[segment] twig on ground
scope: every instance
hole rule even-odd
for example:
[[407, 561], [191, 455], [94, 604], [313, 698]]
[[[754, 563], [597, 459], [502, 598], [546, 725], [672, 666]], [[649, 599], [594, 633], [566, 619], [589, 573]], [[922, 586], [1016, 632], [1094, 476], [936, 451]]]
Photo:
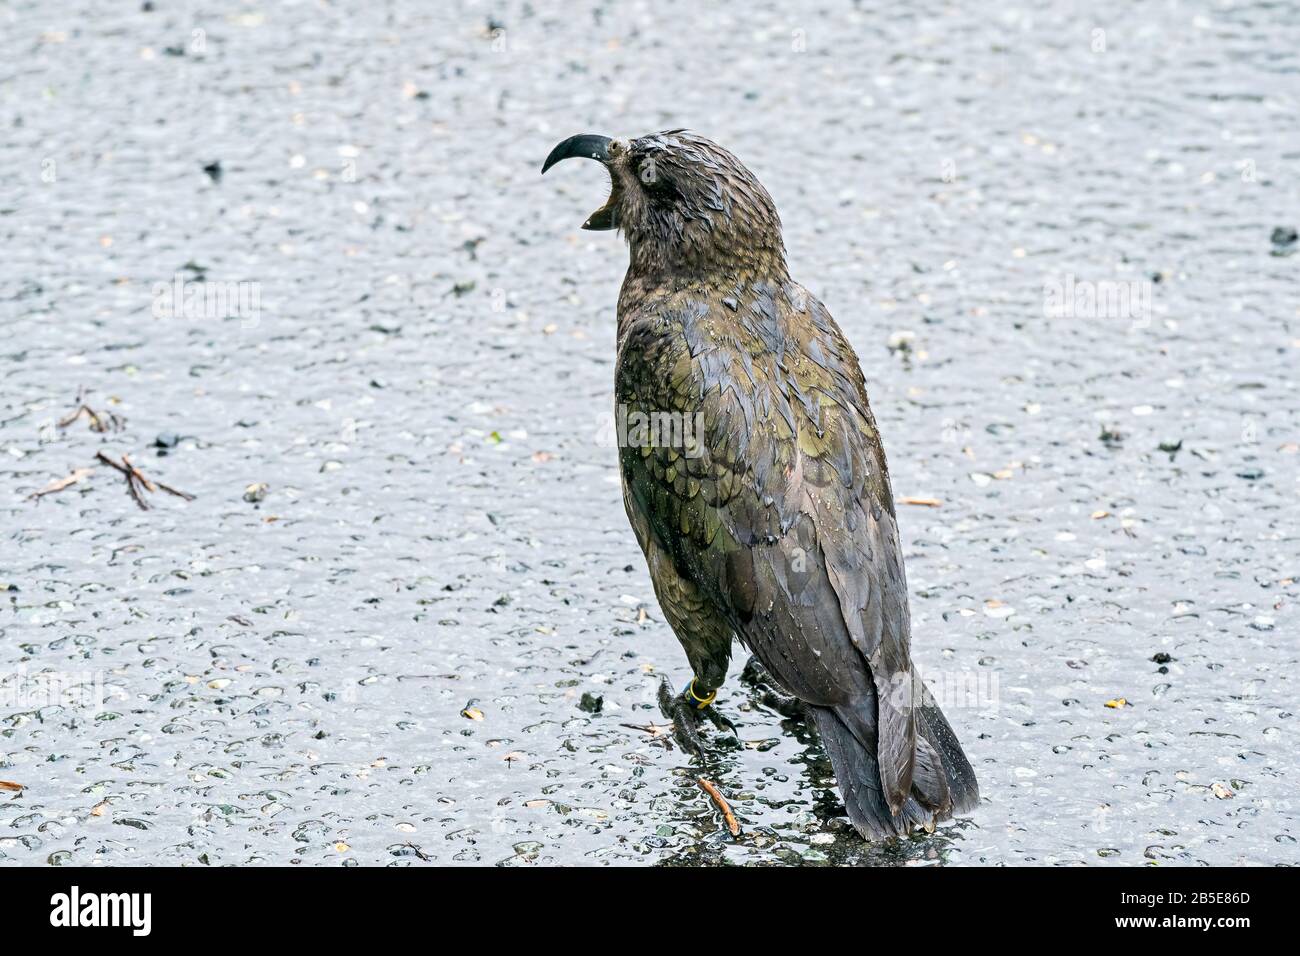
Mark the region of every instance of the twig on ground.
[[697, 783], [711, 798], [721, 811], [727, 826], [732, 836], [739, 836], [741, 832], [740, 826], [730, 806], [716, 786], [710, 781], [702, 777], [697, 779]]
[[153, 481], [147, 477], [132, 463], [127, 455], [123, 454], [121, 463], [115, 461], [102, 450], [95, 455], [98, 460], [114, 468], [126, 477], [129, 493], [142, 510], [149, 510], [149, 506], [141, 493], [141, 489], [154, 492], [160, 489], [168, 493], [186, 500], [194, 500], [195, 496], [162, 483]]
[[183, 499], [189, 501], [195, 500], [196, 496], [192, 494], [176, 489], [156, 479], [153, 483], [161, 490], [172, 495]]
[[85, 402], [85, 394], [84, 389], [79, 389], [74, 410], [57, 423], [58, 427], [65, 428], [73, 424], [84, 415], [89, 418], [91, 430], [101, 433], [111, 431], [120, 431], [124, 425], [125, 421], [121, 416], [111, 412], [106, 413], [106, 418], [98, 413]]
[[419, 859], [426, 862], [430, 862], [430, 857], [425, 854], [420, 848], [412, 843], [408, 842], [403, 845], [411, 850], [412, 850]]
[[109, 465], [123, 474], [127, 481], [128, 492], [142, 510], [149, 510], [149, 506], [144, 500], [137, 487], [135, 473], [129, 468], [113, 460], [101, 451], [96, 454], [97, 459]]
[[157, 490], [156, 486], [129, 460], [128, 456], [124, 453], [121, 457], [122, 463], [139, 482], [151, 493]]
[[38, 500], [47, 495], [56, 493], [80, 482], [85, 478], [93, 473], [94, 469], [90, 468], [79, 468], [63, 478], [53, 480], [45, 486], [29, 495], [27, 500]]
[[19, 792], [25, 789], [24, 785], [4, 780], [0, 780], [0, 790]]
[[149, 506], [144, 500], [136, 486], [136, 476], [130, 468], [113, 460], [101, 450], [96, 455], [97, 460], [109, 465], [120, 472], [126, 477], [128, 490], [131, 496], [142, 510], [149, 510]]
[[908, 505], [932, 507], [936, 508], [942, 506], [942, 501], [938, 499], [906, 496], [898, 499], [899, 503]]
[[666, 736], [668, 732], [672, 728], [672, 724], [662, 725], [658, 725], [652, 724], [642, 725], [630, 723], [621, 723], [620, 726], [642, 732], [648, 734], [654, 738]]

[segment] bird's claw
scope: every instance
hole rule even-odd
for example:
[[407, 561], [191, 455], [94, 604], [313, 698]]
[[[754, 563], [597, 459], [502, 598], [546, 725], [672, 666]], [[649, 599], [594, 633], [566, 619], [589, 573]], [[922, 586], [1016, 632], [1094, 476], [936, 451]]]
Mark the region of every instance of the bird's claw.
[[675, 692], [665, 678], [659, 686], [658, 701], [662, 714], [673, 722], [673, 735], [682, 749], [700, 758], [704, 756], [706, 747], [698, 731], [699, 718], [702, 714], [717, 728], [735, 733], [737, 729], [731, 721], [712, 707], [713, 693], [703, 700], [694, 694], [692, 681], [682, 692]]
[[706, 716], [717, 729], [726, 731], [733, 734], [738, 734], [738, 728], [733, 722], [714, 707], [709, 706], [699, 711]]
[[741, 674], [741, 680], [756, 691], [757, 702], [775, 711], [788, 719], [801, 721], [806, 719], [807, 715], [805, 706], [802, 701], [780, 689], [767, 670], [755, 657], [750, 657]]
[[689, 752], [698, 757], [703, 757], [704, 745], [698, 733], [698, 711], [679, 694], [675, 694], [666, 679], [661, 682], [658, 692], [658, 700], [660, 709], [664, 716], [672, 721], [674, 737], [683, 750]]

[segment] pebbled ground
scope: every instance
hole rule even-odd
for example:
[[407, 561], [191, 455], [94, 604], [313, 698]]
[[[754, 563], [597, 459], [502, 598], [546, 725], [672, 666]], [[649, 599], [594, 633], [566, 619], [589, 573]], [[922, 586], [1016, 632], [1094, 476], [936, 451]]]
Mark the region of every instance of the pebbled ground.
[[[62, 0], [0, 7], [0, 777], [25, 788], [0, 794], [0, 865], [553, 863], [1288, 864], [1298, 861], [1297, 605], [1300, 600], [1300, 322], [1296, 246], [1300, 26], [1284, 5], [1011, 3], [988, 13], [945, 5], [754, 4], [726, 11], [679, 3], [105, 4]], [[793, 275], [824, 299], [860, 352], [899, 495], [942, 501], [902, 508], [918, 663], [939, 689], [982, 782], [983, 806], [969, 819], [897, 846], [867, 847], [845, 830], [825, 759], [805, 731], [759, 704], [734, 677], [719, 702], [739, 728], [701, 769], [657, 733], [656, 682], [687, 676], [622, 512], [606, 419], [611, 405], [614, 299], [627, 254], [618, 238], [577, 229], [604, 197], [601, 171], [575, 164], [537, 175], [549, 147], [576, 131], [629, 135], [690, 126], [731, 147], [766, 183], [783, 215]], [[257, 308], [171, 307], [175, 280], [244, 283]], [[1053, 306], [1065, 285], [1128, 283], [1139, 308]], [[99, 450], [197, 498], [148, 493], [141, 511]], [[83, 387], [92, 408], [124, 418], [120, 432], [59, 425]], [[694, 777], [704, 771], [730, 799], [745, 832], [733, 840]], [[27, 497], [80, 467], [96, 469], [62, 492]]]

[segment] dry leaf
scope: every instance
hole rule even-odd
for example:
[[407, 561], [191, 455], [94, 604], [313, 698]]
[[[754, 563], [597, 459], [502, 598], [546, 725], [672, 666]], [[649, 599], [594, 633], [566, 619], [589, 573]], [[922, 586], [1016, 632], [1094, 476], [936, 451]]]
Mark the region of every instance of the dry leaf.
[[1126, 698], [1121, 697], [1109, 700], [1105, 704], [1106, 708], [1119, 709], [1129, 706]]

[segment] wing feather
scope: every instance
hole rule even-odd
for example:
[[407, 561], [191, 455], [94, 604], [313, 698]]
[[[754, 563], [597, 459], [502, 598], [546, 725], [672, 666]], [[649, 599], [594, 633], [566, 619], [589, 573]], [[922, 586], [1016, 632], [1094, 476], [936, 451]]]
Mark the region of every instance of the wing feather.
[[[704, 437], [698, 457], [681, 466], [700, 481], [700, 494], [685, 498], [675, 487], [672, 449], [624, 449], [621, 456], [629, 510], [637, 509], [672, 557], [677, 572], [698, 584], [773, 676], [795, 695], [816, 706], [853, 707], [875, 698], [875, 739], [860, 742], [877, 754], [886, 803], [897, 815], [911, 790], [917, 755], [916, 686], [909, 655], [910, 623], [901, 549], [887, 466], [856, 357], [826, 309], [802, 289], [758, 286], [736, 312], [705, 293], [683, 292], [681, 306], [629, 323], [620, 343], [618, 401], [647, 412], [668, 407], [703, 415]], [[854, 732], [871, 737], [869, 725]]]

